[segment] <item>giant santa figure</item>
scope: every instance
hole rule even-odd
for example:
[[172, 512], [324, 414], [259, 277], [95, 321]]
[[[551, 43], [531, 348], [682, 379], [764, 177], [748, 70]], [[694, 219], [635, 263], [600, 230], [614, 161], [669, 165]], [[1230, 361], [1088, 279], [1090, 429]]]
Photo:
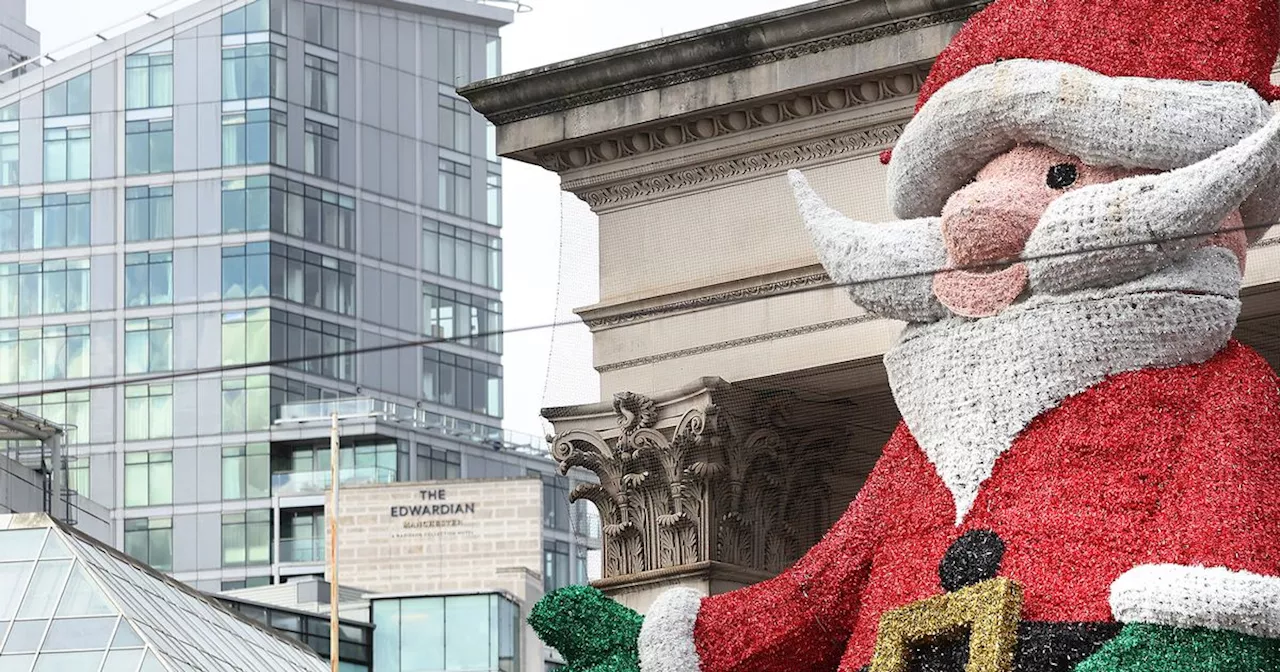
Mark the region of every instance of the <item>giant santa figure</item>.
[[1280, 397], [1276, 375], [1256, 353], [1233, 341], [1246, 248], [1280, 216], [1280, 120], [1268, 103], [1278, 95], [1268, 79], [1280, 44], [1280, 18], [1275, 0], [997, 0], [968, 23], [936, 61], [913, 118], [888, 159], [888, 194], [900, 222], [856, 223], [827, 207], [798, 172], [790, 175], [801, 211], [828, 273], [870, 312], [909, 323], [884, 361], [903, 420], [850, 509], [806, 556], [773, 580], [710, 598], [682, 588], [664, 594], [643, 618], [587, 587], [551, 593], [533, 610], [529, 621], [580, 672], [961, 672], [1257, 672], [1280, 669]]

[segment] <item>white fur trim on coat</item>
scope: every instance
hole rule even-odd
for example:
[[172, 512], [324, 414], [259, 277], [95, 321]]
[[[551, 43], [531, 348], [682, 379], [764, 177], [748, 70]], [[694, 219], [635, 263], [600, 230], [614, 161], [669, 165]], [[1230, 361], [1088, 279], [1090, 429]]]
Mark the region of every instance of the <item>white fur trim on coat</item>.
[[[913, 219], [939, 215], [947, 197], [963, 186], [992, 159], [1019, 144], [1044, 144], [1094, 165], [1170, 170], [1191, 165], [1231, 146], [1264, 126], [1273, 114], [1264, 100], [1247, 85], [1228, 82], [1196, 82], [1129, 77], [1109, 77], [1081, 67], [1054, 61], [1016, 59], [978, 67], [938, 89], [907, 126], [893, 150], [887, 180], [890, 203], [899, 219]], [[1272, 171], [1242, 208], [1246, 226], [1273, 223], [1280, 212], [1280, 203], [1264, 201], [1276, 192], [1280, 169]], [[1260, 229], [1248, 230], [1251, 242], [1265, 233]]]
[[700, 672], [700, 660], [694, 642], [694, 627], [702, 598], [701, 594], [691, 588], [675, 588], [664, 593], [656, 600], [645, 616], [638, 641], [641, 672]]
[[1280, 578], [1230, 570], [1222, 567], [1202, 567], [1165, 564], [1138, 566], [1124, 573], [1112, 583], [1110, 601], [1113, 617], [1123, 623], [1142, 623], [1186, 628], [1197, 627], [1229, 631], [1265, 638], [1280, 638]]

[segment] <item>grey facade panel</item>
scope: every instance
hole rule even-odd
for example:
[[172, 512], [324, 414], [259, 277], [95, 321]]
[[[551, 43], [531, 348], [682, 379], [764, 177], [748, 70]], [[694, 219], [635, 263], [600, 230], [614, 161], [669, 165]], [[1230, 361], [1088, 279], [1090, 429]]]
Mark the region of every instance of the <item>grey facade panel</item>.
[[92, 284], [90, 302], [91, 310], [112, 310], [117, 306], [116, 279], [116, 267], [119, 257], [114, 254], [94, 255], [91, 259], [90, 275]]
[[402, 23], [390, 16], [381, 16], [378, 28], [378, 43], [380, 47], [380, 55], [379, 59], [385, 66], [396, 67], [399, 56], [399, 35], [398, 24]]
[[105, 506], [114, 507], [116, 494], [114, 467], [116, 456], [107, 454], [87, 456], [90, 466], [90, 499]]
[[398, 21], [393, 24], [398, 31], [397, 42], [397, 58], [395, 62], [395, 67], [404, 73], [411, 75], [418, 72], [419, 65], [417, 52], [418, 46], [418, 37], [417, 22], [409, 21]]
[[197, 287], [197, 279], [199, 270], [197, 264], [197, 253], [196, 248], [176, 248], [173, 253], [172, 280], [173, 297], [174, 303], [179, 304], [195, 302], [198, 298]]
[[117, 322], [113, 319], [93, 321], [90, 326], [90, 374], [95, 377], [108, 377], [114, 374], [116, 331]]
[[91, 174], [94, 179], [104, 179], [114, 177], [118, 174], [117, 165], [117, 131], [120, 114], [115, 112], [103, 112], [91, 114]]
[[197, 319], [198, 329], [198, 367], [203, 369], [221, 365], [221, 313], [217, 312], [198, 313]]
[[395, 89], [399, 92], [398, 121], [395, 127], [396, 132], [403, 136], [421, 138], [417, 122], [420, 114], [418, 109], [418, 105], [421, 98], [418, 92], [419, 79], [412, 74], [402, 71], [394, 71], [397, 81]]
[[117, 191], [113, 189], [99, 189], [92, 192], [91, 196], [90, 241], [92, 245], [106, 245], [114, 243], [116, 239], [116, 197]]
[[381, 94], [381, 81], [377, 64], [363, 59], [357, 59], [358, 72], [359, 100], [360, 107], [358, 119], [362, 124], [373, 125], [380, 123], [381, 115], [378, 106], [382, 103]]
[[211, 77], [202, 78], [200, 69], [200, 43], [197, 30], [193, 29], [180, 34], [174, 39], [173, 100], [175, 106], [191, 105], [200, 101], [199, 95], [202, 79], [216, 79]]
[[396, 198], [402, 198], [398, 191], [398, 181], [397, 176], [399, 165], [398, 157], [400, 149], [403, 143], [401, 138], [389, 131], [382, 130], [377, 131], [380, 141], [378, 168], [379, 178], [377, 191]]
[[381, 305], [378, 299], [381, 285], [378, 271], [368, 266], [362, 266], [358, 268], [359, 302], [357, 309], [359, 318], [368, 322], [379, 323], [381, 315]]
[[197, 265], [199, 269], [197, 293], [199, 301], [218, 301], [221, 297], [221, 249], [217, 247], [198, 247]]
[[221, 434], [221, 394], [220, 379], [202, 379], [197, 382], [197, 402], [202, 410], [198, 419], [198, 433], [201, 437]]
[[420, 300], [421, 292], [417, 281], [411, 277], [396, 275], [399, 288], [399, 306], [396, 312], [397, 318], [397, 328], [409, 332], [416, 331], [418, 322], [416, 306]]
[[425, 23], [420, 26], [420, 43], [423, 47], [419, 50], [420, 64], [419, 75], [427, 80], [436, 80], [438, 76], [438, 28], [435, 24]]
[[90, 440], [94, 443], [115, 443], [115, 427], [117, 390], [113, 388], [91, 389], [90, 398]]
[[199, 156], [199, 144], [201, 133], [201, 126], [199, 116], [199, 108], [195, 103], [175, 106], [174, 111], [174, 122], [173, 163], [175, 171], [183, 172], [200, 169]]
[[398, 213], [399, 225], [399, 239], [397, 245], [399, 256], [399, 263], [409, 268], [417, 268], [419, 247], [418, 240], [419, 227], [418, 219], [413, 213], [401, 211]]
[[379, 185], [380, 181], [381, 143], [378, 129], [360, 123], [358, 127], [358, 141], [360, 148], [360, 187], [371, 191], [380, 192]]
[[175, 315], [173, 322], [173, 334], [172, 341], [174, 370], [180, 371], [196, 369], [199, 365], [198, 358], [198, 316], [191, 314]]
[[216, 235], [220, 233], [222, 228], [221, 209], [221, 182], [216, 180], [202, 180], [197, 183], [197, 197], [198, 209], [196, 214], [198, 218], [197, 231], [198, 235]]
[[358, 141], [357, 130], [358, 126], [355, 122], [340, 118], [339, 123], [340, 148], [339, 177], [342, 184], [349, 185], [354, 185], [358, 183], [356, 157], [358, 156], [356, 145]]
[[117, 100], [117, 88], [118, 84], [117, 73], [118, 66], [116, 62], [112, 61], [94, 69], [91, 76], [90, 111], [94, 113], [113, 112], [122, 107]]
[[[180, 447], [172, 450], [173, 468], [173, 501], [174, 505], [193, 504], [198, 502], [199, 484], [202, 475], [199, 469], [196, 447]], [[181, 564], [182, 568], [194, 568], [194, 556], [190, 562]]]
[[[21, 185], [40, 184], [43, 180], [43, 118], [24, 119], [20, 122], [19, 133], [20, 144], [19, 151], [19, 173]], [[22, 106], [25, 110], [27, 102], [33, 98], [40, 99], [40, 95], [33, 95], [22, 99]]]
[[382, 291], [379, 297], [381, 302], [382, 324], [389, 326], [396, 326], [399, 296], [398, 275], [384, 271], [378, 271]]
[[420, 164], [419, 158], [422, 143], [402, 137], [399, 149], [399, 165], [396, 173], [398, 184], [399, 197], [403, 200], [413, 203], [420, 203], [418, 172]]
[[[179, 515], [172, 518], [172, 558], [174, 571], [192, 571], [198, 567], [198, 551], [199, 523], [197, 515]], [[176, 454], [174, 469], [176, 475], [178, 468]]]
[[209, 169], [221, 167], [221, 112], [220, 103], [214, 102], [198, 103], [197, 110], [198, 137], [196, 154], [197, 158], [197, 168], [202, 169]]
[[347, 8], [340, 7], [338, 11], [338, 47], [340, 51], [352, 54], [356, 53], [357, 46], [355, 36], [356, 32], [355, 19], [355, 12]]
[[222, 556], [221, 551], [221, 515], [217, 513], [201, 513], [196, 515], [198, 532], [195, 545], [197, 553], [196, 564], [196, 569], [201, 570], [218, 569], [221, 565]]
[[288, 106], [287, 151], [287, 161], [290, 168], [303, 173], [305, 167], [305, 117], [302, 106], [292, 104]]
[[304, 101], [305, 91], [304, 81], [305, 71], [305, 54], [303, 40], [291, 37], [287, 42], [287, 56], [286, 65], [287, 71], [286, 94], [287, 100], [295, 102]]
[[[221, 101], [222, 97], [222, 84], [221, 80], [222, 60], [221, 34], [205, 37], [203, 33], [204, 26], [201, 26], [201, 36], [196, 40], [198, 56], [198, 69], [200, 73], [208, 73], [209, 76], [198, 77], [197, 88], [197, 102], [205, 103]], [[220, 22], [215, 21], [210, 23], [216, 25]], [[216, 77], [212, 75], [218, 73]]]
[[[202, 413], [197, 394], [197, 381], [188, 378], [175, 380], [173, 387], [173, 436], [178, 437], [197, 436], [197, 424]], [[206, 408], [205, 413], [211, 410]], [[175, 465], [175, 475], [177, 470]]]
[[344, 120], [356, 120], [357, 109], [358, 91], [357, 79], [358, 75], [358, 60], [352, 55], [340, 52], [338, 60], [339, 75], [338, 92], [338, 110], [340, 118]]
[[198, 196], [198, 183], [192, 182], [179, 182], [173, 186], [173, 235], [175, 239], [185, 238], [197, 235], [197, 220], [199, 211]]
[[[399, 121], [399, 112], [397, 108], [400, 103], [401, 92], [398, 87], [399, 81], [396, 70], [386, 65], [379, 65], [377, 68], [380, 94], [381, 98], [379, 108], [380, 116], [377, 125], [385, 131], [396, 131]], [[404, 92], [403, 95], [407, 96], [411, 92]]]
[[197, 500], [203, 503], [221, 501], [222, 495], [221, 470], [221, 446], [202, 446], [197, 449], [196, 458], [199, 477], [197, 481]]

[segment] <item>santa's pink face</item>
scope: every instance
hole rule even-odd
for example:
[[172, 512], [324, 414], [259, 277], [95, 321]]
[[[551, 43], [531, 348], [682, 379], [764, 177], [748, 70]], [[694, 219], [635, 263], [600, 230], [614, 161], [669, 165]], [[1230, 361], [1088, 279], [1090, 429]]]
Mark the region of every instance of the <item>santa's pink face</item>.
[[[1020, 258], [1027, 240], [1051, 202], [1066, 193], [1087, 186], [1105, 183], [1154, 171], [1088, 166], [1078, 159], [1042, 145], [1021, 145], [991, 161], [978, 173], [973, 182], [953, 194], [943, 208], [941, 225], [950, 268], [961, 269], [937, 274], [933, 282], [934, 293], [945, 306], [957, 314], [969, 317], [986, 317], [998, 314], [1019, 298], [1028, 287], [1028, 270]], [[1234, 251], [1243, 264], [1246, 242], [1238, 211], [1233, 211], [1220, 227], [1226, 231], [1204, 244], [1220, 245]]]

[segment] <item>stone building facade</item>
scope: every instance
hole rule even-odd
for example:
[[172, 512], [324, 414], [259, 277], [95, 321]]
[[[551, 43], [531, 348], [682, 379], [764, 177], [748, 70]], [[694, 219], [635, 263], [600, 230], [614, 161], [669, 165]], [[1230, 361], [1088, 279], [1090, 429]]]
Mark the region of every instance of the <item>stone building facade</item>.
[[[481, 82], [460, 91], [497, 126], [499, 154], [550, 169], [598, 215], [600, 302], [577, 310], [593, 334], [593, 363], [601, 378], [601, 403], [545, 410], [557, 433], [552, 450], [563, 463], [588, 468], [600, 475], [600, 486], [583, 486], [576, 493], [600, 505], [605, 533], [605, 578], [596, 583], [638, 610], [673, 582], [715, 593], [771, 576], [810, 546], [851, 500], [898, 420], [880, 360], [902, 325], [871, 317], [850, 302], [820, 268], [783, 175], [800, 167], [832, 205], [857, 220], [891, 220], [878, 153], [891, 146], [909, 118], [930, 63], [968, 17], [987, 3], [970, 0], [827, 0]], [[1280, 361], [1280, 234], [1272, 232], [1251, 250], [1238, 338]]]

